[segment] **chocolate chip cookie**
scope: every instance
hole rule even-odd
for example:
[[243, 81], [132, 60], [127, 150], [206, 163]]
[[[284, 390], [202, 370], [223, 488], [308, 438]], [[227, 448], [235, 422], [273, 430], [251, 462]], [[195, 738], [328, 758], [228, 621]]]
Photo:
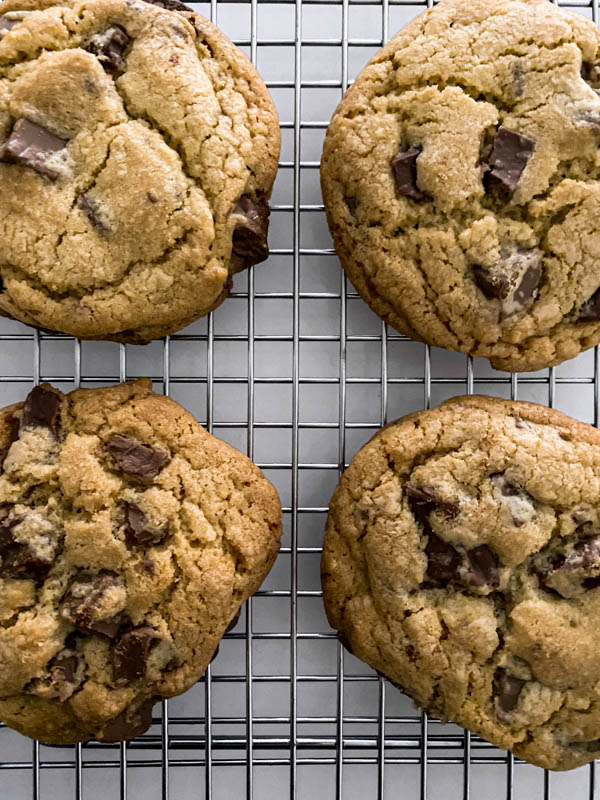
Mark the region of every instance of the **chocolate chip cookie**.
[[600, 274], [596, 268], [600, 251], [600, 33], [592, 21], [542, 0], [444, 0], [409, 24], [376, 55], [347, 92], [329, 126], [321, 165], [322, 185], [328, 221], [340, 259], [354, 285], [375, 312], [401, 332], [419, 341], [488, 358], [497, 369], [524, 371], [555, 365], [600, 342]]
[[29, 324], [82, 337], [142, 343], [178, 330], [218, 306], [230, 291], [233, 274], [266, 259], [270, 193], [276, 172], [280, 140], [277, 116], [266, 87], [247, 58], [212, 24], [176, 0], [4, 0], [0, 10], [0, 228], [0, 313]]
[[0, 410], [0, 720], [22, 733], [49, 743], [64, 744], [96, 738], [104, 743], [133, 738], [148, 729], [155, 701], [182, 693], [200, 678], [242, 602], [258, 588], [277, 555], [281, 531], [281, 509], [275, 490], [247, 457], [207, 433], [185, 410], [166, 397], [153, 394], [150, 381], [142, 380], [109, 388], [76, 391], [66, 397], [48, 385], [35, 388], [23, 403]]
[[536, 765], [562, 771], [600, 758], [600, 431], [536, 404], [474, 396], [452, 399], [434, 410], [412, 414], [384, 428], [354, 458], [331, 500], [322, 564], [324, 599], [329, 620], [351, 652], [404, 689], [418, 705], [437, 717], [457, 723]]

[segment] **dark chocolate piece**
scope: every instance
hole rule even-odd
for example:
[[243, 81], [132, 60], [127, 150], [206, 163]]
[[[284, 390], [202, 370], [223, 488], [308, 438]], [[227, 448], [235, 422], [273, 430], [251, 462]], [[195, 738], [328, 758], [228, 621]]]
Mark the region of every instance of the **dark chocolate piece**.
[[598, 289], [588, 300], [583, 303], [579, 310], [576, 322], [593, 322], [600, 321], [600, 289]]
[[51, 180], [56, 180], [61, 173], [52, 163], [52, 156], [66, 147], [67, 142], [51, 133], [42, 127], [22, 117], [14, 125], [7, 139], [0, 149], [0, 161], [17, 164], [35, 170], [39, 174]]
[[48, 675], [41, 679], [43, 684], [53, 699], [63, 702], [70, 698], [83, 681], [82, 659], [81, 655], [77, 650], [70, 648], [65, 648], [48, 663]]
[[97, 740], [102, 743], [114, 743], [133, 739], [145, 733], [152, 724], [152, 710], [154, 705], [158, 698], [152, 698], [145, 701], [134, 710], [130, 707], [126, 709], [113, 719], [108, 721], [96, 736]]
[[600, 751], [600, 739], [596, 739], [589, 741], [577, 741], [569, 742], [569, 747], [583, 750], [587, 752], [593, 752]]
[[86, 632], [99, 633], [113, 639], [125, 620], [123, 613], [113, 614], [107, 616], [103, 609], [106, 594], [115, 588], [124, 587], [124, 582], [120, 577], [107, 573], [101, 573], [93, 576], [83, 575], [75, 579], [61, 601], [59, 608], [60, 615], [77, 628]]
[[53, 564], [53, 559], [40, 558], [27, 544], [17, 541], [13, 536], [13, 529], [23, 521], [23, 517], [10, 520], [5, 520], [0, 523], [0, 577], [6, 578], [34, 580], [38, 584], [42, 584]]
[[467, 562], [469, 566], [472, 582], [478, 586], [484, 586], [497, 587], [499, 584], [498, 569], [498, 558], [486, 544], [467, 550]]
[[509, 251], [502, 252], [499, 263], [488, 269], [474, 267], [474, 275], [477, 285], [488, 298], [501, 300], [501, 319], [505, 319], [521, 311], [530, 304], [539, 285], [542, 275], [542, 267], [543, 253], [537, 249], [530, 249], [516, 248]]
[[535, 148], [535, 142], [528, 137], [508, 129], [501, 125], [497, 130], [489, 160], [490, 169], [486, 175], [486, 190], [499, 201], [505, 203], [511, 199], [529, 159]]
[[233, 267], [236, 272], [262, 262], [269, 257], [268, 234], [270, 208], [263, 197], [255, 199], [245, 195], [240, 198], [231, 215], [235, 218], [235, 226], [232, 241], [232, 257]]
[[36, 386], [29, 394], [24, 402], [21, 424], [21, 430], [34, 427], [47, 428], [57, 439], [60, 429], [60, 413], [62, 400], [60, 396], [55, 392], [42, 386]]
[[157, 450], [150, 446], [142, 443], [131, 437], [117, 434], [112, 436], [107, 442], [106, 447], [119, 469], [127, 475], [144, 483], [150, 483], [158, 475], [168, 459], [168, 454], [162, 451]]
[[104, 68], [108, 71], [113, 72], [125, 69], [125, 62], [124, 53], [131, 41], [131, 39], [123, 27], [119, 25], [114, 25], [107, 28], [103, 33], [93, 36], [85, 49], [90, 52], [98, 58]]
[[130, 546], [150, 546], [159, 544], [166, 538], [169, 533], [169, 526], [167, 522], [159, 528], [152, 528], [148, 523], [146, 516], [143, 511], [133, 504], [127, 504], [125, 512], [127, 524], [126, 533], [127, 541]]
[[497, 700], [499, 708], [502, 712], [507, 713], [511, 712], [516, 708], [520, 694], [526, 681], [518, 678], [509, 674], [506, 670], [502, 669], [499, 676], [498, 683], [498, 689]]
[[144, 0], [148, 3], [171, 11], [188, 12], [193, 13], [193, 9], [187, 6], [179, 0]]
[[461, 562], [461, 558], [459, 554], [453, 546], [439, 538], [434, 533], [429, 533], [429, 540], [425, 550], [428, 561], [426, 575], [435, 581], [446, 582], [457, 579], [457, 572]]
[[581, 77], [592, 86], [592, 88], [596, 89], [600, 87], [600, 62], [588, 63], [590, 62], [583, 62], [581, 69]]
[[593, 566], [600, 566], [600, 542], [596, 539], [588, 539], [577, 542], [574, 546], [573, 549], [558, 568], [568, 570], [586, 569]]
[[417, 486], [411, 483], [406, 483], [403, 490], [407, 498], [412, 511], [417, 520], [423, 525], [426, 523], [430, 513], [437, 509], [441, 510], [443, 513], [452, 518], [456, 517], [460, 510], [459, 505], [455, 502], [443, 500], [439, 495], [436, 490], [431, 487], [425, 486]]
[[[501, 496], [507, 498], [505, 502], [511, 514], [514, 525], [520, 527], [535, 517], [535, 506], [532, 497], [520, 487], [515, 485], [508, 479], [504, 473], [494, 473], [490, 478], [495, 488], [500, 491]], [[521, 504], [509, 501], [513, 497], [518, 498], [529, 505], [529, 510]]]
[[124, 686], [129, 684], [145, 675], [147, 658], [151, 648], [158, 640], [156, 633], [151, 627], [139, 627], [123, 634], [115, 644], [112, 655], [113, 681], [118, 686]]
[[9, 439], [6, 445], [0, 449], [0, 474], [2, 473], [5, 460], [12, 444], [18, 439], [19, 435], [20, 424], [19, 420], [11, 416], [5, 420], [9, 427]]
[[397, 155], [392, 159], [391, 164], [393, 170], [396, 189], [399, 194], [407, 197], [418, 202], [429, 198], [418, 188], [417, 179], [417, 160], [422, 151], [422, 147], [406, 147], [405, 149], [401, 149]]
[[97, 201], [96, 201], [87, 194], [82, 194], [77, 199], [77, 207], [86, 215], [93, 227], [102, 233], [107, 233], [111, 230], [104, 221], [99, 210]]

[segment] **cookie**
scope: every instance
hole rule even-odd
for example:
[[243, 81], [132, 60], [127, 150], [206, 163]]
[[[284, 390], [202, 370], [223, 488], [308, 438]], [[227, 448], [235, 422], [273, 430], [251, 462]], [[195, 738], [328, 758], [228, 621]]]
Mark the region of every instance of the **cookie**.
[[600, 757], [600, 431], [536, 404], [474, 396], [454, 398], [433, 410], [409, 415], [385, 427], [353, 459], [331, 500], [322, 563], [323, 598], [331, 625], [355, 655], [404, 689], [420, 707], [444, 721], [453, 721], [535, 765], [558, 770], [574, 768]]
[[0, 256], [0, 313], [31, 325], [89, 339], [107, 339], [141, 344], [178, 330], [217, 307], [230, 292], [233, 274], [268, 258], [269, 196], [276, 172], [280, 139], [277, 117], [267, 89], [246, 56], [209, 22], [175, 0], [151, 3], [140, 0], [4, 0], [0, 15], [0, 206], [2, 249]]
[[436, 346], [488, 358], [496, 369], [527, 371], [557, 364], [600, 342], [600, 276], [596, 265], [600, 248], [600, 33], [592, 21], [542, 0], [444, 0], [409, 24], [376, 55], [348, 90], [328, 127], [321, 166], [322, 186], [329, 225], [339, 257], [351, 281], [372, 309], [401, 333]]
[[207, 433], [185, 410], [166, 397], [153, 394], [150, 381], [145, 379], [108, 388], [76, 391], [65, 396], [47, 384], [33, 390], [24, 402], [0, 410], [0, 720], [22, 733], [48, 743], [65, 744], [92, 739], [109, 743], [138, 736], [150, 726], [154, 702], [182, 693], [201, 677], [241, 604], [259, 587], [277, 555], [281, 533], [281, 510], [276, 491], [247, 457]]

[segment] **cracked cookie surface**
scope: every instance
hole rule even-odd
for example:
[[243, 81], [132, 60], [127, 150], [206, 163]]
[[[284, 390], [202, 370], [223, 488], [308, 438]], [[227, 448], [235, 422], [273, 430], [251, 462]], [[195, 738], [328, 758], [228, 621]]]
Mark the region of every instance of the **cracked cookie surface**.
[[542, 0], [444, 0], [409, 24], [376, 55], [346, 93], [328, 128], [321, 166], [322, 187], [329, 225], [340, 260], [359, 293], [375, 312], [401, 332], [419, 341], [488, 358], [497, 369], [524, 371], [555, 365], [600, 342], [599, 212], [600, 208], [600, 34], [592, 21]]
[[256, 591], [276, 558], [281, 534], [281, 509], [276, 492], [257, 467], [242, 454], [207, 433], [186, 411], [168, 398], [153, 394], [150, 381], [144, 379], [110, 388], [77, 391], [65, 396], [46, 384], [33, 390], [25, 402], [0, 410], [0, 719], [20, 732], [48, 743], [65, 744], [94, 738], [106, 742], [132, 738], [149, 728], [154, 702], [182, 693], [201, 677], [244, 600]]
[[0, 6], [0, 272], [0, 313], [33, 325], [78, 336], [142, 343], [178, 330], [218, 306], [228, 294], [235, 273], [267, 258], [268, 201], [276, 172], [280, 140], [277, 116], [266, 87], [245, 55], [208, 21], [176, 1], [166, 4], [172, 11], [141, 0], [63, 0], [6, 0]]
[[418, 705], [439, 718], [457, 723], [534, 764], [551, 769], [570, 769], [600, 757], [600, 508], [600, 431], [539, 405], [476, 396], [452, 399], [434, 410], [409, 415], [383, 429], [353, 458], [331, 501], [322, 564], [324, 600], [329, 622], [352, 652], [405, 690]]

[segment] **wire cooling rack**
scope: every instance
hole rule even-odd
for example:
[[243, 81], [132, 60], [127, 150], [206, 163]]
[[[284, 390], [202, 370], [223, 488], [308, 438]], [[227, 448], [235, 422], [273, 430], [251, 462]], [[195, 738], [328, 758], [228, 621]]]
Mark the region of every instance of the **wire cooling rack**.
[[[64, 390], [103, 385], [142, 375], [187, 407], [209, 430], [251, 455], [277, 487], [284, 507], [285, 536], [279, 559], [260, 592], [247, 603], [237, 628], [227, 635], [204, 679], [185, 695], [156, 707], [153, 728], [138, 740], [127, 744], [49, 748], [0, 726], [0, 800], [195, 799], [216, 800], [305, 798], [312, 800], [412, 798], [561, 798], [594, 800], [597, 796], [594, 764], [570, 773], [550, 774], [519, 761], [455, 726], [444, 726], [416, 711], [408, 699], [341, 648], [326, 621], [321, 602], [319, 561], [327, 504], [343, 466], [380, 425], [405, 413], [436, 404], [450, 396], [473, 391], [542, 402], [597, 425], [600, 411], [599, 352], [593, 350], [555, 369], [519, 376], [496, 372], [486, 363], [414, 343], [383, 326], [346, 283], [331, 245], [319, 190], [318, 165], [325, 128], [343, 90], [382, 43], [430, 3], [399, 0], [240, 0], [217, 0], [193, 7], [216, 22], [256, 62], [278, 106], [282, 131], [282, 159], [273, 199], [270, 260], [251, 274], [237, 276], [234, 293], [218, 311], [178, 334], [143, 348], [39, 334], [17, 323], [0, 319], [0, 404], [21, 400], [32, 384], [47, 379]], [[585, 5], [566, 4], [597, 21], [597, 0]]]

